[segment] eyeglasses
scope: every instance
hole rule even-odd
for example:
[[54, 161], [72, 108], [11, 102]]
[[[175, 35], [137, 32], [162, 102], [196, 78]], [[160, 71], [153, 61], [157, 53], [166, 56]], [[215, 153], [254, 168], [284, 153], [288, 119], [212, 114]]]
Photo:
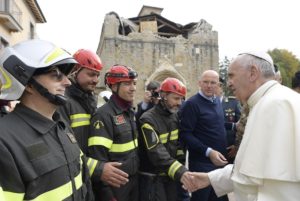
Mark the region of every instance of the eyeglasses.
[[62, 81], [63, 79], [66, 75], [59, 70], [59, 68], [55, 67], [50, 69], [45, 73], [48, 74], [57, 81]]
[[203, 82], [205, 85], [209, 85], [209, 84], [213, 86], [217, 85], [218, 83], [219, 82], [211, 81], [205, 81], [207, 80], [203, 81]]

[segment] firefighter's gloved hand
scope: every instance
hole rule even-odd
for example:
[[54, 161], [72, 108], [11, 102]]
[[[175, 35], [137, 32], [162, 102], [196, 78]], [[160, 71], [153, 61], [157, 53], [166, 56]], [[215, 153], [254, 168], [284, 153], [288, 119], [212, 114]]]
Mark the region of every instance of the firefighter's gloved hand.
[[120, 186], [125, 184], [129, 181], [128, 178], [128, 174], [118, 168], [119, 167], [123, 164], [122, 163], [114, 162], [106, 162], [104, 165], [103, 171], [101, 176], [101, 180], [114, 187], [120, 187]]

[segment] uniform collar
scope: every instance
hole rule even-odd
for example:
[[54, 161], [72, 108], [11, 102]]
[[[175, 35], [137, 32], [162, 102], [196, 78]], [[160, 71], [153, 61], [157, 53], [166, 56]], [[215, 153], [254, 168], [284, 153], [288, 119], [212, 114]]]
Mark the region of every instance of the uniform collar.
[[124, 108], [126, 107], [121, 107], [118, 103], [113, 97], [112, 95], [107, 103], [108, 104], [111, 106], [116, 113], [116, 114], [120, 114], [124, 112], [128, 112], [130, 111], [134, 112], [133, 108], [132, 107]]
[[113, 101], [118, 108], [123, 111], [128, 111], [131, 107], [132, 109], [132, 102], [130, 102], [126, 101], [114, 93], [113, 93], [110, 99], [113, 100]]
[[45, 134], [54, 127], [58, 124], [59, 124], [64, 128], [65, 128], [65, 124], [61, 121], [60, 122], [60, 117], [58, 113], [55, 112], [53, 116], [54, 121], [47, 118], [39, 113], [27, 107], [22, 104], [18, 104], [15, 109], [14, 111], [16, 115], [17, 115], [22, 119], [29, 125], [34, 129], [38, 131], [39, 133], [44, 134]]

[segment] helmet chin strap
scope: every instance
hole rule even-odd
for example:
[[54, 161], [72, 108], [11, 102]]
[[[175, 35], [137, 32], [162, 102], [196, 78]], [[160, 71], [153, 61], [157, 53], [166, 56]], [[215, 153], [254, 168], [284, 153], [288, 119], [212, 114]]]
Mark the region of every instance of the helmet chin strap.
[[52, 103], [56, 105], [63, 105], [67, 103], [67, 98], [65, 96], [58, 94], [55, 95], [50, 93], [49, 91], [34, 79], [31, 79], [30, 82], [40, 94], [46, 98]]

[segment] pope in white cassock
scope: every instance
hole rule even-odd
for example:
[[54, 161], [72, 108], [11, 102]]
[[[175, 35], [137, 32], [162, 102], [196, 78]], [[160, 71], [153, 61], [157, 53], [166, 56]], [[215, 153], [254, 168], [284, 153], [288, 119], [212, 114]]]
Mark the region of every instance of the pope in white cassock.
[[223, 168], [207, 173], [191, 173], [194, 177], [195, 189], [187, 189], [192, 191], [212, 185], [218, 197], [233, 191], [237, 201], [300, 201], [300, 95], [297, 93], [273, 80], [275, 75], [272, 58], [267, 53], [255, 52], [248, 52], [239, 55], [231, 62], [228, 72], [228, 85], [239, 100], [249, 106], [250, 111], [245, 129], [244, 136], [237, 154], [234, 165], [228, 165]]

